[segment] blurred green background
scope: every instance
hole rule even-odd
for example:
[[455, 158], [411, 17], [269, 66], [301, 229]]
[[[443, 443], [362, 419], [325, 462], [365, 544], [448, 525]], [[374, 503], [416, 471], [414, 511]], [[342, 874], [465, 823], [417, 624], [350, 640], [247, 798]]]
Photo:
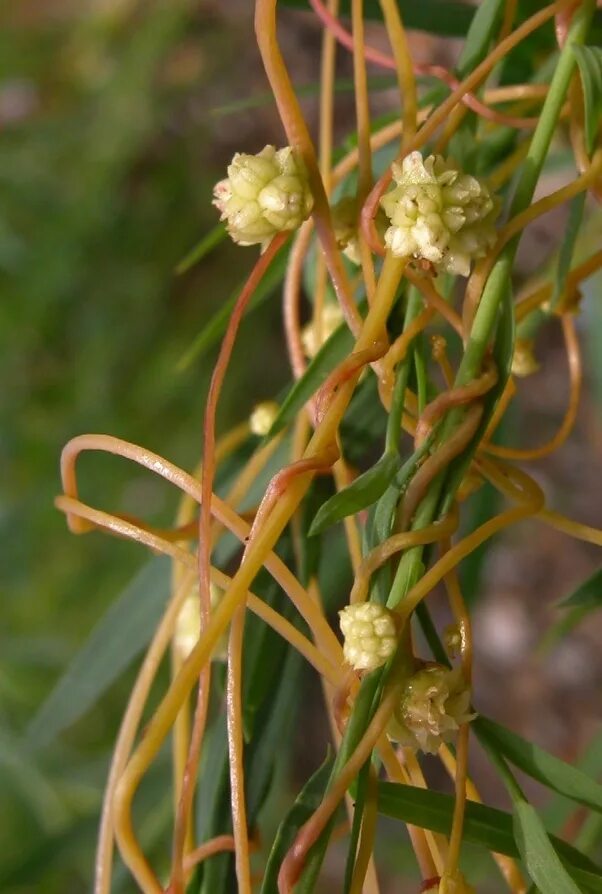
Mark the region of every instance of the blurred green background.
[[[144, 445], [191, 469], [200, 454], [202, 409], [212, 360], [211, 351], [182, 372], [177, 366], [203, 323], [239, 283], [255, 255], [225, 243], [197, 268], [179, 278], [173, 272], [179, 260], [216, 221], [210, 193], [234, 149], [253, 149], [282, 138], [274, 109], [268, 103], [233, 115], [227, 105], [267, 89], [251, 36], [250, 2], [133, 2], [129, 0], [24, 0], [3, 9], [0, 31], [0, 360], [2, 365], [0, 539], [1, 588], [0, 673], [0, 889], [5, 893], [89, 891], [97, 817], [109, 752], [132, 674], [113, 686], [103, 701], [48, 748], [27, 751], [20, 739], [27, 723], [91, 628], [146, 557], [135, 547], [98, 534], [75, 540], [52, 503], [60, 488], [58, 467], [62, 444], [79, 432], [108, 432]], [[493, 611], [482, 615], [483, 699], [495, 686], [500, 665], [512, 677], [536, 637], [517, 643], [532, 619], [521, 615], [528, 599], [549, 605], [593, 568], [593, 552], [554, 537], [539, 539], [536, 552], [513, 540], [512, 574], [505, 545], [494, 560]], [[243, 329], [219, 415], [222, 427], [246, 415], [255, 400], [272, 396], [288, 381], [276, 300], [264, 306]], [[93, 503], [168, 524], [175, 506], [175, 495], [159, 482], [120, 461], [98, 456], [81, 461], [84, 496]], [[552, 747], [565, 750], [572, 727], [574, 750], [591, 729], [594, 696], [584, 686], [596, 689], [590, 670], [600, 662], [591, 625], [575, 656], [565, 655], [565, 677], [555, 684], [544, 669], [523, 708], [537, 728], [533, 707], [543, 691], [561, 699], [578, 690], [584, 698], [559, 728], [560, 703], [547, 714]], [[596, 388], [588, 393], [571, 453], [540, 467], [544, 484], [552, 475], [554, 496], [570, 492], [565, 507], [591, 523], [600, 523], [595, 496], [588, 487], [601, 441]], [[318, 30], [309, 19], [290, 12], [284, 40], [302, 84], [315, 80]], [[563, 408], [562, 386], [554, 390], [554, 372], [527, 391], [527, 408], [543, 407], [552, 431]], [[602, 319], [599, 303], [591, 288], [587, 319], [592, 367], [599, 389]], [[493, 640], [506, 628], [515, 649], [495, 655], [487, 645], [488, 623]], [[541, 355], [563, 363], [559, 339], [552, 334]], [[583, 669], [583, 641], [591, 651], [587, 672]], [[557, 572], [550, 586], [540, 563]], [[344, 123], [349, 106], [349, 97], [341, 99]]]

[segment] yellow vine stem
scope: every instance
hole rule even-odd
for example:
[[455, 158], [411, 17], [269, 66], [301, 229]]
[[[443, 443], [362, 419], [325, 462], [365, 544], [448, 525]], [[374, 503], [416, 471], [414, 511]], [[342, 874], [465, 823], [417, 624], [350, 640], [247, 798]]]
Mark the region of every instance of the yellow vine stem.
[[[194, 681], [196, 673], [203, 667], [208, 655], [246, 593], [259, 568], [265, 563], [268, 568], [267, 556], [306, 492], [315, 473], [309, 472], [292, 479], [286, 491], [249, 542], [244, 562], [234, 577], [221, 602], [214, 612], [201, 638], [167, 692], [149, 724], [146, 736], [132, 756], [120, 781], [115, 796], [120, 822], [116, 832], [123, 858], [140, 885], [151, 894], [155, 894], [152, 874], [134, 834], [131, 821], [131, 804], [140, 779], [158, 751]], [[389, 257], [385, 262], [378, 285], [377, 298], [366, 319], [356, 345], [360, 349], [374, 342], [382, 333], [404, 266], [403, 262]], [[313, 435], [306, 452], [308, 459], [320, 454], [333, 443], [336, 429], [354, 390], [359, 371], [339, 388], [326, 414]], [[184, 480], [187, 489], [190, 484]]]
[[526, 156], [530, 145], [530, 140], [526, 139], [519, 144], [514, 151], [507, 156], [494, 170], [485, 180], [490, 191], [495, 192], [499, 191], [504, 184], [513, 176]]
[[573, 317], [568, 314], [564, 314], [561, 319], [569, 370], [569, 381], [570, 385], [568, 406], [561, 424], [554, 436], [548, 441], [538, 447], [523, 449], [494, 445], [486, 442], [481, 445], [481, 449], [494, 456], [521, 461], [531, 461], [547, 456], [556, 451], [567, 439], [573, 429], [576, 420], [581, 392], [582, 378], [582, 371], [581, 354], [575, 325]]
[[341, 801], [350, 785], [370, 755], [387, 724], [399, 698], [400, 686], [395, 684], [384, 696], [367, 729], [360, 742], [334, 781], [317, 809], [301, 828], [281, 865], [278, 877], [278, 886], [279, 894], [290, 894], [300, 875], [308, 852], [325, 827]]
[[[525, 894], [528, 887], [515, 860], [506, 855], [490, 852], [509, 888], [515, 894]], [[438, 755], [451, 779], [456, 779], [456, 760], [449, 747], [443, 743], [439, 750]], [[466, 782], [467, 799], [474, 802], [483, 803], [477, 788], [468, 776]]]
[[[153, 875], [135, 836], [131, 820], [131, 806], [136, 789], [146, 769], [151, 763], [195, 680], [195, 676], [205, 663], [213, 647], [229, 622], [237, 606], [242, 603], [249, 585], [264, 562], [268, 568], [277, 564], [277, 557], [269, 557], [271, 549], [309, 487], [314, 474], [309, 472], [294, 479], [250, 543], [246, 558], [211, 618], [197, 645], [175, 678], [149, 724], [146, 736], [132, 756], [117, 787], [115, 801], [120, 820], [116, 833], [123, 857], [145, 894], [155, 894]], [[375, 342], [381, 335], [405, 265], [403, 261], [387, 257], [379, 280], [375, 302], [364, 322], [355, 347], [361, 350]], [[339, 388], [325, 416], [315, 431], [306, 452], [309, 457], [319, 454], [333, 443], [338, 425], [349, 402], [359, 375], [359, 371]], [[197, 483], [184, 473], [153, 454], [139, 449], [129, 456], [138, 461], [153, 457], [151, 468], [161, 474], [168, 475], [184, 490], [191, 490], [200, 497]], [[63, 451], [63, 469], [69, 486], [76, 491], [73, 461], [84, 444], [76, 439]], [[282, 579], [285, 571], [290, 583], [295, 580], [282, 562], [278, 574]], [[211, 501], [225, 515], [226, 507], [214, 496]], [[313, 607], [320, 624], [324, 623], [329, 635], [334, 636], [314, 605]], [[115, 439], [105, 438], [105, 445], [111, 443], [110, 452], [115, 452]]]
[[496, 244], [484, 260], [477, 265], [467, 284], [463, 312], [465, 338], [470, 330], [486, 281], [497, 258], [506, 244], [536, 219], [578, 195], [592, 186], [602, 173], [602, 150], [596, 153], [588, 170], [570, 183], [537, 201], [511, 219], [499, 232]]
[[368, 777], [364, 809], [358, 849], [350, 887], [350, 894], [361, 894], [364, 890], [364, 883], [369, 864], [372, 858], [378, 815], [378, 778], [374, 769], [371, 765], [368, 771]]
[[421, 274], [413, 268], [408, 267], [406, 271], [406, 278], [419, 290], [426, 305], [436, 310], [449, 325], [461, 336], [463, 331], [462, 326], [462, 321], [459, 315], [455, 310], [440, 294], [430, 278]]
[[[602, 249], [600, 249], [579, 265], [573, 268], [569, 273], [563, 295], [559, 303], [561, 310], [564, 306], [565, 300], [573, 294], [578, 287], [579, 283], [588, 278], [602, 266]], [[515, 313], [517, 322], [521, 322], [531, 313], [551, 299], [553, 292], [553, 283], [547, 283], [527, 292], [517, 303]]]
[[360, 333], [361, 319], [354, 302], [350, 286], [336, 242], [332, 224], [328, 200], [320, 173], [314, 147], [301, 111], [277, 42], [276, 25], [276, 0], [255, 0], [255, 28], [257, 43], [267, 75], [289, 143], [298, 151], [306, 167], [311, 191], [314, 199], [313, 217], [326, 262], [343, 314], [354, 335]]
[[[402, 756], [409, 776], [410, 783], [416, 787], [427, 789], [427, 784], [416, 754], [412, 748], [400, 747], [398, 750]], [[436, 869], [436, 875], [443, 875], [448, 845], [447, 839], [443, 834], [430, 832], [431, 851]]]
[[[183, 603], [189, 592], [190, 581], [196, 568], [196, 559], [190, 552], [130, 522], [88, 506], [72, 498], [58, 497], [56, 503], [58, 508], [96, 528], [101, 528], [144, 545], [156, 552], [163, 553], [182, 563], [190, 575], [170, 603], [142, 669], [123, 723], [115, 753], [106, 792], [106, 806], [103, 810], [102, 837], [97, 860], [97, 891], [110, 890], [110, 872], [113, 826], [118, 824], [119, 816], [112, 803], [119, 777], [125, 767], [136, 733], [145, 701]], [[343, 670], [328, 659], [288, 621], [252, 593], [247, 593], [248, 607], [299, 651], [314, 668], [334, 685], [340, 685], [343, 678]], [[231, 578], [212, 566], [211, 577], [220, 587], [227, 587]], [[149, 867], [145, 890], [162, 890]]]
[[409, 44], [397, 3], [392, 0], [380, 0], [380, 4], [383, 14], [389, 40], [395, 61], [402, 111], [403, 126], [401, 152], [405, 155], [416, 133], [417, 119], [417, 96], [413, 62]]
[[[452, 825], [444, 876], [452, 885], [457, 874], [461, 849], [467, 793], [469, 738], [469, 723], [461, 724], [458, 734], [456, 750], [456, 764], [454, 776], [455, 798]], [[473, 644], [471, 624], [461, 590], [456, 570], [454, 569], [445, 576], [444, 581], [455, 622], [460, 632], [460, 648], [462, 672], [466, 684], [469, 688], [472, 683]], [[451, 548], [451, 544], [449, 539], [441, 545], [445, 553]]]
[[365, 556], [356, 574], [349, 600], [351, 604], [362, 602], [367, 599], [371, 575], [393, 556], [402, 551], [421, 545], [425, 545], [443, 540], [455, 532], [458, 526], [458, 513], [455, 506], [450, 513], [442, 519], [415, 531], [406, 531], [393, 535], [377, 546]]
[[[352, 0], [353, 71], [358, 149], [358, 172], [357, 199], [358, 213], [370, 190], [373, 182], [372, 163], [370, 112], [365, 53], [363, 6], [363, 0]], [[368, 303], [373, 304], [376, 285], [373, 258], [360, 227], [358, 218], [358, 244], [363, 277]]]
[[510, 525], [541, 512], [544, 504], [544, 495], [536, 483], [529, 476], [519, 473], [514, 481], [508, 483], [505, 493], [510, 499], [519, 502], [517, 506], [503, 512], [484, 523], [449, 549], [424, 575], [410, 590], [396, 608], [403, 620], [408, 619], [417, 606], [448, 573], [456, 567], [459, 562], [485, 541]]
[[[465, 95], [479, 86], [489, 73], [504, 56], [530, 34], [559, 12], [572, 4], [574, 0], [557, 0], [529, 18], [509, 36], [500, 42], [497, 46], [473, 71], [465, 80], [461, 82], [429, 117], [406, 147], [406, 152], [421, 148], [434, 134]], [[373, 221], [380, 198], [391, 180], [391, 169], [389, 168], [376, 183], [367, 200], [362, 211], [362, 223], [370, 243], [374, 244]]]
[[379, 388], [383, 402], [388, 409], [390, 409], [395, 382], [395, 367], [405, 356], [412, 341], [428, 326], [435, 314], [435, 310], [431, 307], [425, 307], [402, 332], [392, 344], [381, 362], [381, 373], [379, 383]]
[[[418, 826], [406, 824], [406, 828], [414, 851], [423, 880], [431, 878], [439, 874], [437, 866], [443, 867], [444, 863], [437, 842], [433, 833]], [[409, 785], [413, 784], [405, 766], [396, 753], [388, 737], [384, 736], [376, 743], [388, 777], [391, 781]]]
[[[334, 87], [336, 54], [336, 41], [333, 35], [325, 28], [322, 37], [321, 68], [320, 79], [319, 144], [319, 168], [326, 197], [330, 200], [331, 186], [331, 168], [333, 144]], [[323, 338], [322, 324], [327, 282], [327, 271], [324, 255], [318, 251], [316, 261], [312, 323], [317, 346], [322, 344]], [[338, 9], [338, 0], [328, 0], [329, 9], [336, 16]]]
[[[190, 741], [190, 730], [191, 720], [188, 705], [184, 705], [174, 725], [172, 742], [174, 784], [174, 810], [177, 812], [181, 795]], [[215, 447], [215, 461], [217, 465], [245, 441], [249, 433], [249, 425], [247, 421], [239, 424], [219, 439]], [[176, 516], [176, 525], [183, 526], [193, 523], [196, 512], [196, 503], [183, 495]], [[177, 588], [186, 572], [179, 563], [174, 562], [172, 575], [173, 587]], [[176, 675], [182, 662], [182, 657], [174, 645], [172, 649], [172, 676]], [[184, 851], [191, 850], [194, 832], [192, 821], [187, 823]], [[196, 471], [196, 477], [200, 478], [202, 471], [200, 464]], [[231, 492], [227, 499], [232, 497]]]
[[[475, 461], [475, 465], [484, 477], [488, 480], [503, 494], [512, 498], [520, 489], [537, 488], [536, 482], [526, 473], [516, 467], [498, 460], [488, 460], [480, 458]], [[602, 547], [602, 530], [573, 520], [553, 510], [548, 509], [542, 506], [536, 514], [537, 518], [552, 527], [572, 537]]]

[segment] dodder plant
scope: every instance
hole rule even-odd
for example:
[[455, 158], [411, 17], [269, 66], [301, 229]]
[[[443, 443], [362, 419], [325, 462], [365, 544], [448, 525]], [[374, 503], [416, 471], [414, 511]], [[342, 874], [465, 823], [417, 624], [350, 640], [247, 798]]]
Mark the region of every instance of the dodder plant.
[[[573, 428], [581, 384], [581, 357], [575, 325], [580, 283], [602, 265], [600, 249], [577, 265], [572, 258], [583, 224], [586, 193], [601, 186], [602, 154], [596, 145], [602, 104], [602, 51], [587, 44], [595, 29], [595, 0], [559, 0], [527, 17], [514, 0], [485, 0], [475, 9], [449, 4], [472, 19], [456, 71], [413, 63], [402, 17], [413, 5], [379, 0], [392, 55], [365, 45], [363, 0], [351, 0], [351, 25], [338, 17], [337, 1], [310, 0], [324, 27], [319, 148], [314, 148], [277, 42], [276, 0], [256, 0], [256, 36], [289, 145], [235, 156], [214, 195], [223, 223], [209, 239], [211, 246], [227, 231], [237, 244], [261, 247], [256, 264], [228, 317], [205, 408], [202, 464], [193, 475], [140, 447], [103, 434], [78, 436], [63, 450], [63, 495], [56, 501], [75, 533], [99, 528], [136, 541], [173, 559], [172, 593], [140, 669], [116, 744], [104, 800], [96, 867], [96, 894], [110, 892], [114, 841], [139, 890], [146, 893], [313, 891], [335, 828], [347, 845], [347, 861], [336, 889], [354, 894], [379, 890], [373, 847], [379, 813], [405, 822], [426, 890], [459, 894], [473, 889], [458, 867], [463, 840], [482, 845], [492, 853], [504, 883], [512, 891], [538, 890], [546, 894], [602, 890], [602, 873], [585, 851], [549, 835], [515, 778], [511, 764], [579, 805], [602, 812], [602, 788], [594, 780], [477, 713], [471, 702], [472, 646], [470, 622], [459, 583], [458, 564], [490, 537], [528, 517], [600, 546], [602, 534], [547, 507], [541, 488], [516, 462], [536, 460], [560, 448]], [[294, 384], [279, 404], [259, 405], [245, 421], [216, 441], [216, 412], [238, 329], [249, 302], [272, 289], [277, 268], [285, 270], [282, 290], [284, 329]], [[79, 500], [75, 465], [81, 451], [107, 451], [140, 464], [173, 484], [183, 496], [174, 529], [164, 530], [88, 506]], [[498, 446], [494, 436], [511, 402], [520, 396], [519, 379], [536, 368], [531, 346], [539, 327], [559, 325], [564, 333], [570, 393], [566, 415], [550, 442], [529, 448]], [[302, 659], [320, 675], [331, 732], [330, 755], [298, 794], [271, 842], [263, 834], [261, 813], [279, 756], [306, 724], [299, 682]], [[131, 815], [136, 791], [169, 736], [172, 740], [175, 797], [170, 872], [161, 879], [144, 854]], [[551, 209], [571, 200], [571, 214], [552, 275], [513, 293], [512, 267], [524, 228]], [[332, 146], [335, 47], [353, 53], [357, 133], [341, 152]], [[482, 805], [467, 766], [471, 732], [479, 739], [512, 798], [513, 817]], [[402, 112], [383, 121], [371, 121], [366, 61], [396, 72]], [[576, 174], [569, 184], [533, 202], [534, 192], [555, 140], [568, 146]], [[465, 499], [489, 481], [510, 506], [459, 537]], [[454, 782], [454, 798], [428, 790], [419, 761], [423, 752], [436, 753]], [[428, 596], [443, 581], [456, 625], [441, 636], [428, 614]], [[172, 681], [142, 729], [144, 708], [161, 659], [171, 647]], [[247, 493], [268, 469], [271, 479], [258, 505], [241, 512]], [[422, 626], [432, 654], [416, 654], [413, 619]], [[350, 568], [354, 577], [345, 606], [332, 603]], [[312, 304], [311, 322], [301, 328], [302, 286]], [[437, 29], [435, 6], [423, 0], [420, 13]], [[333, 526], [343, 522], [344, 541], [332, 539]]]

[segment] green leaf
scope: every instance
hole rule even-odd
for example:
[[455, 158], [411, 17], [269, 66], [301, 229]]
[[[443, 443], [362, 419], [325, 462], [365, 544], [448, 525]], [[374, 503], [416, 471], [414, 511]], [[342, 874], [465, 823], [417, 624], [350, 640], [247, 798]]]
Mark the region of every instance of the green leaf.
[[594, 151], [602, 117], [602, 51], [601, 47], [585, 46], [573, 46], [572, 50], [576, 58], [580, 73], [584, 94], [585, 116], [585, 132], [587, 149], [590, 154]]
[[520, 798], [515, 801], [513, 806], [514, 834], [521, 855], [530, 877], [542, 894], [579, 894], [580, 889], [569, 875], [553, 846], [539, 816], [531, 804]]
[[602, 567], [600, 567], [571, 594], [559, 603], [559, 607], [566, 608], [582, 608], [593, 609], [602, 607]]
[[335, 367], [340, 362], [347, 356], [353, 344], [353, 337], [346, 325], [340, 325], [324, 344], [308, 366], [304, 374], [293, 386], [282, 403], [277, 416], [267, 437], [271, 438], [280, 431], [295, 417], [297, 413], [324, 382]]
[[277, 831], [267, 863], [260, 894], [278, 894], [277, 878], [281, 863], [289, 848], [292, 844], [298, 831], [320, 804], [327, 786], [333, 764], [333, 759], [329, 754], [324, 762], [310, 778], [300, 792], [294, 803], [280, 824]]
[[219, 244], [226, 238], [227, 232], [224, 224], [220, 222], [207, 233], [184, 257], [178, 264], [175, 269], [176, 274], [180, 275], [188, 271], [205, 257]]
[[560, 248], [552, 298], [550, 302], [550, 309], [554, 310], [566, 285], [567, 278], [570, 271], [576, 242], [580, 232], [584, 212], [587, 192], [583, 191], [571, 201], [569, 215]]
[[64, 729], [85, 714], [124, 671], [149, 642], [166, 606], [170, 590], [170, 561], [164, 557], [156, 557], [146, 564], [136, 575], [117, 600], [112, 603], [31, 721], [26, 732], [26, 741], [30, 747], [43, 748]]
[[[431, 831], [449, 835], [452, 827], [454, 800], [452, 796], [430, 790], [394, 783], [380, 782], [379, 787], [379, 812], [384, 815]], [[507, 812], [468, 800], [466, 808], [463, 837], [466, 842], [482, 846], [488, 850], [517, 858], [521, 855], [514, 836], [512, 816]], [[564, 865], [570, 868], [571, 873], [585, 891], [602, 891], [602, 876], [598, 867], [584, 855], [560, 839], [550, 835], [550, 840], [557, 850]]]
[[543, 749], [487, 718], [480, 717], [473, 723], [476, 734], [483, 734], [494, 748], [509, 761], [526, 773], [546, 786], [571, 799], [602, 813], [602, 786], [578, 769], [553, 756]]
[[484, 0], [477, 8], [469, 28], [464, 46], [456, 67], [458, 75], [461, 79], [465, 78], [483, 59], [487, 53], [489, 45], [492, 39], [505, 4], [503, 0]]
[[383, 494], [393, 479], [400, 466], [400, 459], [397, 453], [385, 453], [374, 466], [354, 480], [352, 484], [337, 493], [321, 506], [312, 523], [309, 531], [310, 537], [319, 534], [328, 527], [344, 518], [357, 512], [376, 502]]
[[[181, 372], [187, 369], [193, 361], [198, 360], [200, 356], [215, 344], [223, 334], [244, 283], [243, 281], [232, 295], [227, 299], [201, 330], [176, 365], [176, 371]], [[246, 314], [247, 318], [253, 311], [258, 309], [270, 296], [275, 290], [284, 276], [289, 250], [285, 247], [279, 251], [261, 280], [249, 302]]]
[[[397, 0], [404, 23], [407, 28], [426, 31], [430, 33], [449, 36], [462, 37], [466, 34], [474, 15], [474, 8], [467, 3], [442, 0], [422, 0], [418, 3], [407, 0]], [[378, 0], [367, 0], [364, 4], [364, 16], [369, 19], [382, 19], [382, 11]], [[308, 0], [282, 0], [284, 5], [305, 9], [309, 8]], [[341, 4], [341, 14], [350, 15], [350, 0], [344, 0]]]

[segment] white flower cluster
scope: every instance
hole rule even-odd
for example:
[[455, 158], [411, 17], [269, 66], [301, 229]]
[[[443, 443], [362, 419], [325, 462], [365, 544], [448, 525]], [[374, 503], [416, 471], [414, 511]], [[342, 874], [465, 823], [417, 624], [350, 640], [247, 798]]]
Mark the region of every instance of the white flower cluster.
[[[191, 589], [183, 604], [177, 619], [174, 637], [174, 644], [182, 658], [186, 659], [198, 642], [201, 631], [200, 604], [198, 585], [196, 583]], [[228, 631], [226, 630], [217, 643], [212, 653], [212, 660], [224, 661], [227, 659], [228, 641]], [[210, 603], [212, 610], [216, 608], [223, 596], [223, 591], [211, 582], [210, 597]]]
[[401, 701], [388, 730], [391, 737], [403, 745], [419, 749], [427, 753], [436, 753], [443, 742], [450, 740], [461, 725], [473, 719], [475, 715], [469, 712], [470, 702], [470, 692], [459, 669], [451, 669], [438, 665], [431, 665], [419, 671], [408, 680], [402, 694]]
[[344, 638], [343, 648], [345, 660], [356, 670], [372, 670], [384, 664], [394, 654], [397, 644], [397, 632], [394, 615], [383, 606], [370, 602], [349, 605], [339, 612], [340, 625]]
[[484, 256], [496, 241], [494, 221], [498, 211], [498, 204], [485, 185], [474, 177], [461, 173], [440, 156], [432, 155], [423, 160], [421, 152], [415, 151], [408, 154], [401, 163], [393, 165], [394, 188], [382, 197], [381, 204], [391, 223], [385, 234], [385, 241], [394, 256], [421, 259], [431, 262], [438, 271], [468, 276], [472, 260]]
[[213, 203], [218, 209], [232, 239], [241, 245], [264, 244], [278, 233], [297, 229], [310, 214], [313, 204], [307, 177], [302, 161], [291, 147], [276, 150], [275, 146], [268, 145], [256, 155], [236, 153], [227, 170], [228, 177], [215, 185]]

